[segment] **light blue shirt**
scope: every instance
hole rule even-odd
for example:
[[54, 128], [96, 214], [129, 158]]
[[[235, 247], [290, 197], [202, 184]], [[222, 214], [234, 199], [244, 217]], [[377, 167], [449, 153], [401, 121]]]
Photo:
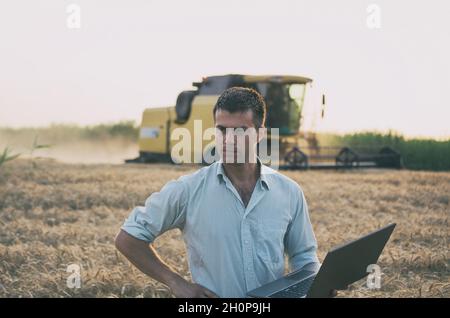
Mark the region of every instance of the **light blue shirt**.
[[310, 263], [318, 263], [317, 244], [309, 217], [307, 203], [301, 187], [291, 179], [262, 164], [260, 176], [246, 208], [237, 191], [225, 173], [221, 162], [216, 162], [191, 174], [169, 182], [158, 192], [152, 193], [143, 206], [135, 207], [121, 228], [134, 237], [150, 243], [167, 230], [178, 228], [182, 231], [187, 250], [189, 266], [193, 281], [209, 289], [221, 297], [246, 297], [247, 292], [284, 275], [285, 263], [284, 254], [288, 255], [290, 270], [297, 270]]

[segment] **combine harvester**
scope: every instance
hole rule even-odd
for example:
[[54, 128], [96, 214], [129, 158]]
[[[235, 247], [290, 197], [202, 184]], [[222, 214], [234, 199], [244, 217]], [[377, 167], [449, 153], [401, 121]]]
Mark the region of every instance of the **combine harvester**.
[[[152, 108], [144, 109], [140, 130], [139, 143], [139, 157], [125, 161], [129, 163], [144, 163], [167, 162], [183, 163], [182, 159], [170, 154], [178, 141], [172, 134], [176, 128], [186, 128], [193, 136], [195, 132], [194, 121], [201, 120], [203, 130], [214, 126], [212, 111], [217, 99], [225, 89], [236, 86], [253, 88], [263, 95], [267, 105], [266, 128], [279, 128], [278, 142], [279, 146], [279, 165], [281, 169], [325, 169], [367, 167], [402, 168], [401, 155], [390, 147], [381, 147], [377, 149], [358, 147], [320, 147], [315, 134], [301, 131], [302, 116], [307, 88], [312, 83], [312, 79], [299, 76], [245, 75], [232, 74], [228, 75], [206, 77], [200, 82], [193, 82], [194, 90], [184, 91], [179, 94], [175, 106]], [[194, 146], [188, 162], [195, 162], [194, 158], [203, 158], [207, 150], [214, 155], [215, 149], [210, 140], [202, 140], [200, 150]], [[321, 116], [324, 116], [326, 96], [322, 95]], [[270, 133], [266, 144], [270, 145]], [[192, 146], [197, 141], [191, 140]]]

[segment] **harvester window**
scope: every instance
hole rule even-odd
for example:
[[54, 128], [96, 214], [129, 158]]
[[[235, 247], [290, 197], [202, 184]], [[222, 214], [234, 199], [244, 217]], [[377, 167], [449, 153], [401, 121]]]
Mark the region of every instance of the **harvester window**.
[[304, 84], [276, 84], [270, 83], [265, 87], [266, 91], [264, 96], [267, 104], [267, 127], [280, 128], [280, 134], [285, 135], [292, 135], [298, 133], [302, 101], [304, 92]]
[[290, 98], [294, 100], [298, 100], [302, 98], [305, 84], [293, 84], [289, 86], [289, 94]]
[[184, 91], [179, 94], [176, 102], [176, 106], [175, 108], [177, 117], [176, 122], [180, 124], [185, 123], [189, 118], [193, 99], [197, 93], [197, 91]]

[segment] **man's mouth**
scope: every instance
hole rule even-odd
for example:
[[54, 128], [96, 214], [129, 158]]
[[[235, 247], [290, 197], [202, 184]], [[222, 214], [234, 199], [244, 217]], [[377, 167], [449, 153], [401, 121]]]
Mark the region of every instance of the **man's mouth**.
[[237, 149], [224, 149], [224, 153], [227, 154], [232, 155], [236, 155], [240, 153], [241, 152]]

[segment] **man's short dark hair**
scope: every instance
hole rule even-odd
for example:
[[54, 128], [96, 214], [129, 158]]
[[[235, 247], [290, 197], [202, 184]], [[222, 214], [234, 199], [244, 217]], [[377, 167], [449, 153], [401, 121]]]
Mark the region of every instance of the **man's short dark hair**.
[[263, 97], [255, 90], [250, 88], [238, 87], [232, 87], [227, 89], [222, 93], [217, 101], [213, 110], [213, 115], [215, 118], [215, 115], [218, 110], [225, 110], [231, 113], [238, 112], [243, 112], [252, 111], [253, 115], [253, 122], [256, 128], [264, 127], [266, 115], [266, 105]]

